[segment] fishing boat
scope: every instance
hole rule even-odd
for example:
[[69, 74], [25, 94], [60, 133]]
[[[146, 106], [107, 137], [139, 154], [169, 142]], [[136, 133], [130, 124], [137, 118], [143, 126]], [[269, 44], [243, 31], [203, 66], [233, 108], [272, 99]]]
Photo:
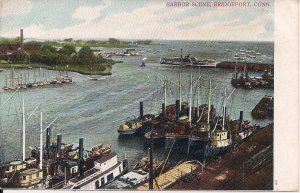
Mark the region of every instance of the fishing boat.
[[117, 154], [115, 153], [111, 153], [109, 154], [104, 156], [94, 162], [94, 167], [91, 169], [69, 180], [66, 185], [63, 189], [75, 189], [90, 190], [99, 189], [101, 188], [108, 183], [113, 181], [120, 176], [126, 171], [126, 167], [127, 161], [123, 160], [118, 160]]

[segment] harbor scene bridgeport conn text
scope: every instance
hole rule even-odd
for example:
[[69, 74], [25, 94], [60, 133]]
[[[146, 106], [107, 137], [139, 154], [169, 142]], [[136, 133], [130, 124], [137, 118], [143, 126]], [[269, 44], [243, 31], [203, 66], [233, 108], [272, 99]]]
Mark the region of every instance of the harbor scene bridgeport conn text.
[[0, 189], [107, 190], [119, 189], [130, 190], [273, 190], [273, 169], [274, 53], [274, 4], [273, 0], [233, 1], [196, 1], [100, 0], [78, 1], [0, 0], [0, 185]]

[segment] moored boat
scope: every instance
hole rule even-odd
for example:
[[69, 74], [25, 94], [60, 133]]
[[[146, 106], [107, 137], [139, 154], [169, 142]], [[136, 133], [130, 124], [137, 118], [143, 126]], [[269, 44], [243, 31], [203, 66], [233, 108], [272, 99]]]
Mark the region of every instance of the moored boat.
[[113, 181], [121, 175], [126, 171], [127, 164], [126, 160], [119, 161], [116, 153], [111, 153], [109, 154], [104, 156], [98, 159], [94, 162], [94, 166], [92, 169], [88, 170], [85, 172], [76, 177], [69, 180], [67, 184], [63, 189], [78, 189], [89, 190], [100, 189], [106, 184]]
[[137, 117], [130, 118], [129, 116], [126, 120], [125, 123], [120, 125], [118, 129], [118, 133], [121, 135], [127, 135], [140, 134], [144, 132], [144, 128], [147, 129], [146, 127], [148, 127], [147, 124], [148, 123], [155, 118], [155, 116], [151, 114], [148, 114], [144, 115], [143, 112], [143, 102], [140, 102], [140, 116], [136, 118]]

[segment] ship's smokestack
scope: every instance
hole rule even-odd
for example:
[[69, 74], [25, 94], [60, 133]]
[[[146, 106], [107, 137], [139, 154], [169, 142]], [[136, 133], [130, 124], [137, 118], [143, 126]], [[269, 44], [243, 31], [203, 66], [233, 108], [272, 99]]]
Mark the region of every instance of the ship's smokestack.
[[59, 159], [60, 158], [61, 150], [61, 144], [62, 138], [61, 134], [57, 134], [57, 148], [56, 146], [57, 152], [57, 158]]
[[239, 128], [242, 133], [242, 129], [243, 115], [243, 111], [240, 111], [240, 119]]
[[198, 117], [198, 109], [199, 108], [195, 107], [194, 111], [195, 123], [197, 121]]
[[50, 156], [50, 141], [51, 133], [51, 129], [49, 126], [46, 130], [46, 146], [47, 156], [48, 160]]
[[140, 118], [144, 117], [143, 116], [143, 102], [141, 100], [140, 105]]
[[162, 103], [162, 117], [164, 117], [166, 113], [165, 110], [165, 103]]
[[180, 121], [179, 120], [180, 112], [180, 100], [176, 100], [175, 112], [176, 114], [176, 122]]
[[79, 166], [79, 175], [82, 176], [83, 176], [84, 171], [83, 170], [83, 161], [84, 163], [83, 156], [83, 149], [84, 151], [83, 144], [83, 138], [80, 138], [79, 141], [79, 160], [78, 158]]

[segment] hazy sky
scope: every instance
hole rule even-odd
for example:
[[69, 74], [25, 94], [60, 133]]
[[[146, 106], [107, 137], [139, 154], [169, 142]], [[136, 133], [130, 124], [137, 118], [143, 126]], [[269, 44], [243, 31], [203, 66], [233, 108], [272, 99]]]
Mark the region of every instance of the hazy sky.
[[[168, 7], [166, 3], [173, 1], [151, 0], [56, 0], [0, 0], [0, 37], [14, 37], [19, 36], [19, 30], [23, 27], [25, 38], [49, 39], [61, 39], [65, 38], [84, 39], [99, 39], [112, 37], [116, 38], [131, 39], [159, 39], [190, 40], [234, 40], [273, 41], [274, 23], [274, 7], [273, 0], [265, 0], [264, 2], [269, 2], [271, 6], [264, 8], [252, 6], [254, 2], [263, 2], [260, 0], [251, 0], [251, 7], [192, 7], [192, 2], [206, 2], [203, 0], [190, 0], [184, 1], [190, 3], [189, 7], [182, 8], [174, 7]], [[210, 0], [211, 4], [214, 2], [223, 2], [220, 0]], [[235, 0], [235, 2], [248, 2], [245, 0]]]

